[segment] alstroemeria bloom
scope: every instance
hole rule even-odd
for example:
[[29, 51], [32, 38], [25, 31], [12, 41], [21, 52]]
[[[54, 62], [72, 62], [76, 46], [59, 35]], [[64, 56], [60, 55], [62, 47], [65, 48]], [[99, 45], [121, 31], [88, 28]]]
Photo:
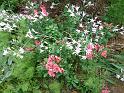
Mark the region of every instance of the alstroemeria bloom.
[[93, 43], [89, 43], [87, 46], [86, 51], [86, 58], [88, 59], [92, 59], [93, 57], [93, 51], [94, 47]]
[[42, 4], [41, 3], [40, 8], [42, 12], [43, 17], [44, 16], [48, 16], [48, 14], [46, 10], [46, 7]]
[[105, 89], [102, 89], [102, 93], [109, 93], [110, 92], [107, 86]]
[[94, 48], [94, 47], [93, 43], [89, 43], [87, 46], [87, 50], [93, 50]]
[[86, 58], [88, 59], [92, 59], [93, 57], [93, 51], [91, 50], [87, 50], [86, 53]]
[[105, 59], [107, 56], [107, 51], [105, 49], [103, 52], [102, 50], [101, 57], [102, 55]]
[[49, 70], [48, 73], [51, 77], [55, 77], [55, 73], [54, 72]]
[[62, 73], [64, 72], [64, 69], [59, 67], [60, 66], [55, 63], [55, 62], [59, 63], [61, 59], [61, 58], [57, 56], [51, 55], [50, 57], [49, 55], [48, 61], [46, 65], [46, 69], [48, 70], [48, 74], [53, 77], [55, 77], [56, 74], [54, 73], [59, 73], [57, 72]]
[[55, 56], [55, 60], [58, 64], [60, 62], [61, 58], [57, 56]]
[[95, 44], [94, 47], [96, 50], [98, 52], [100, 48], [100, 45], [99, 44]]
[[41, 41], [37, 40], [36, 39], [34, 43], [36, 44], [34, 45], [38, 45], [37, 46], [41, 44]]
[[34, 9], [34, 15], [37, 16], [38, 16], [38, 10], [36, 9]]

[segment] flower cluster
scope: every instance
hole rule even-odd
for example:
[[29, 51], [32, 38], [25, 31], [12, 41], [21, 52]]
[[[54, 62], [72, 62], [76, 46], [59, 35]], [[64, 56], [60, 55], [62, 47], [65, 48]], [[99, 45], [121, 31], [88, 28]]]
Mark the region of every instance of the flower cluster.
[[124, 74], [124, 69], [121, 69], [120, 74], [116, 74], [116, 78], [124, 82], [124, 76], [123, 72]]
[[61, 58], [57, 56], [51, 55], [50, 57], [49, 55], [48, 61], [46, 65], [46, 69], [48, 70], [48, 74], [52, 77], [55, 77], [57, 75], [54, 73], [59, 73], [57, 72], [63, 73], [64, 71], [64, 69], [59, 67], [58, 65], [53, 62], [59, 63], [61, 59]]
[[8, 11], [3, 10], [1, 11], [0, 9], [0, 31], [4, 31], [11, 32], [17, 28], [17, 24], [15, 24], [23, 18], [25, 17], [17, 14], [9, 14]]
[[106, 87], [102, 89], [102, 93], [110, 93], [110, 91], [108, 87], [106, 85]]
[[[39, 16], [39, 12], [41, 12], [42, 15], [44, 16], [48, 16], [48, 13], [47, 13], [45, 5], [42, 2], [39, 4], [39, 2], [37, 0], [32, 0], [32, 5], [33, 5], [33, 8], [36, 5], [37, 7], [34, 8], [34, 15], [37, 17]], [[41, 10], [39, 11], [39, 10]], [[37, 5], [38, 5], [38, 6]]]
[[100, 52], [102, 57], [106, 58], [107, 56], [107, 51], [102, 49], [104, 49], [104, 46], [101, 45], [101, 46], [98, 44], [89, 43], [87, 46], [86, 51], [86, 58], [88, 59], [92, 59], [94, 56], [94, 50], [95, 48], [96, 52]]

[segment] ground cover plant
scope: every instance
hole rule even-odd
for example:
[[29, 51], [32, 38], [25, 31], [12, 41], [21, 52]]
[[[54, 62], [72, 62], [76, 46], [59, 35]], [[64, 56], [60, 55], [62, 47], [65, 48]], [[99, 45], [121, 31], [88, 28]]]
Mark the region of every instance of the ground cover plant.
[[119, 31], [119, 28], [111, 24], [106, 23], [101, 20], [100, 16], [89, 14], [87, 12], [88, 7], [93, 6], [95, 1], [85, 1], [77, 0], [76, 2], [69, 0], [66, 1], [56, 0], [49, 1], [47, 0], [42, 1], [38, 0], [33, 0], [26, 3], [24, 8], [19, 13], [15, 13], [10, 10], [6, 10], [1, 9], [0, 12], [0, 73], [0, 92], [3, 93], [69, 93], [73, 92], [80, 93], [109, 93], [109, 85], [114, 83], [112, 79], [114, 77], [116, 77], [122, 81], [124, 81], [123, 70], [123, 53], [119, 54], [112, 50], [111, 49], [110, 42], [108, 42], [112, 37], [116, 35], [115, 32]]

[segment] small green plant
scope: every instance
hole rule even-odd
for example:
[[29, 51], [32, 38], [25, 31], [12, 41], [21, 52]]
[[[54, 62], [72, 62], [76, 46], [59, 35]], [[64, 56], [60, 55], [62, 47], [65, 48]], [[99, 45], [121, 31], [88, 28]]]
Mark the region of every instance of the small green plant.
[[61, 84], [55, 81], [53, 81], [53, 83], [52, 81], [50, 85], [49, 83], [49, 87], [52, 92], [53, 93], [62, 93], [60, 92], [61, 90]]

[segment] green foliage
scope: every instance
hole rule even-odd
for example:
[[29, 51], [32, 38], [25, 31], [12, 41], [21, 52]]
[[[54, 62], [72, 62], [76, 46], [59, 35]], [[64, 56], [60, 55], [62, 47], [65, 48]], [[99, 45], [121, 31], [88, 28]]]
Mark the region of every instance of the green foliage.
[[11, 10], [15, 12], [17, 12], [17, 11], [20, 5], [21, 6], [23, 3], [24, 5], [27, 0], [0, 0], [0, 7], [6, 10]]
[[61, 93], [60, 90], [61, 90], [61, 86], [60, 83], [56, 82], [58, 81], [53, 81], [53, 82], [49, 84], [49, 86], [50, 90], [54, 93]]
[[110, 5], [108, 7], [108, 11], [106, 12], [106, 16], [104, 16], [104, 19], [108, 22], [112, 22], [116, 24], [124, 24], [124, 15], [123, 17], [124, 13], [124, 10], [123, 12], [124, 8], [124, 1], [122, 0], [110, 0]]
[[100, 93], [103, 81], [102, 83], [102, 79], [101, 81], [98, 77], [91, 76], [93, 77], [90, 76], [87, 80], [84, 81], [84, 86], [82, 87], [86, 90], [85, 91], [92, 93]]
[[[1, 51], [10, 44], [9, 43], [8, 41], [10, 37], [10, 34], [6, 32], [0, 32], [0, 51]], [[6, 38], [5, 39], [5, 37], [6, 37]]]

